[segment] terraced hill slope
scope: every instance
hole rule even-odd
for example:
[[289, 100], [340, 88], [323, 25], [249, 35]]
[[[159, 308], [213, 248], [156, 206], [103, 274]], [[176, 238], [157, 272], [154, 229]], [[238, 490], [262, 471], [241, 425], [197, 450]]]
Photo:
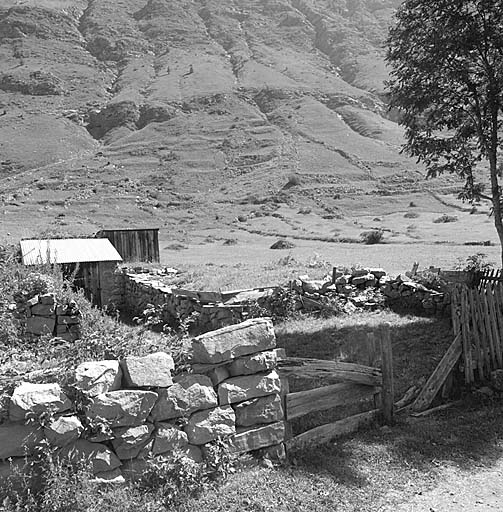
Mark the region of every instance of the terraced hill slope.
[[[221, 245], [223, 239], [251, 245], [277, 235], [318, 242], [357, 238], [362, 229], [383, 226], [388, 241], [402, 242], [452, 240], [466, 236], [466, 226], [442, 231], [431, 223], [437, 214], [462, 208], [429, 193], [421, 171], [414, 162], [399, 153], [402, 133], [383, 103], [386, 72], [383, 57], [383, 43], [397, 0], [2, 0], [0, 7], [0, 183], [3, 189], [0, 236], [14, 238], [59, 232], [72, 234], [89, 233], [103, 226], [160, 225], [162, 243], [194, 244], [198, 240]], [[403, 216], [413, 199], [424, 222], [413, 227]], [[486, 218], [459, 211], [479, 231]], [[452, 192], [458, 183], [444, 178], [440, 191]]]

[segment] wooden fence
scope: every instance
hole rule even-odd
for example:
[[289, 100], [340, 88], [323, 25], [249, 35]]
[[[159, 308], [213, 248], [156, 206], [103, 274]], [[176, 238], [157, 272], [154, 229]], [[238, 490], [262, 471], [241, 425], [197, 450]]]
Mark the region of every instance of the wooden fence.
[[478, 271], [474, 273], [474, 280], [473, 278], [474, 287], [482, 287], [487, 284], [490, 284], [498, 282], [503, 282], [503, 277], [501, 269], [489, 269], [482, 271]]
[[462, 356], [462, 365], [466, 383], [470, 384], [478, 380], [489, 379], [491, 371], [503, 368], [503, 342], [501, 334], [503, 330], [503, 282], [499, 281], [500, 271], [486, 275], [486, 279], [480, 281], [477, 288], [471, 288], [464, 286], [457, 286], [452, 291], [452, 320], [455, 339], [460, 341]]
[[[380, 340], [381, 350], [381, 368], [351, 363], [324, 360], [297, 358], [286, 358], [280, 362], [280, 373], [283, 384], [283, 403], [287, 425], [293, 420], [307, 414], [349, 405], [368, 400], [372, 405], [366, 411], [320, 426], [286, 439], [286, 447], [290, 449], [306, 445], [321, 444], [341, 435], [352, 432], [364, 425], [374, 422], [381, 414], [385, 422], [391, 423], [393, 419], [394, 396], [393, 389], [392, 356], [389, 326], [381, 330], [377, 341], [371, 334], [369, 337], [371, 358], [375, 359], [375, 344]], [[288, 377], [294, 377], [335, 380], [340, 382], [308, 390], [288, 393]], [[292, 429], [286, 428], [287, 434]]]

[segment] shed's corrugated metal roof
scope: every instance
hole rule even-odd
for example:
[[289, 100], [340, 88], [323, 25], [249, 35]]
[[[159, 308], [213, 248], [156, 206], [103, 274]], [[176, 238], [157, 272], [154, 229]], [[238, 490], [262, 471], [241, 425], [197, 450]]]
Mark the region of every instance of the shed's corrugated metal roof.
[[64, 239], [42, 240], [23, 240], [20, 242], [23, 262], [26, 265], [32, 265], [48, 263], [76, 263], [110, 261], [123, 261], [120, 255], [107, 238], [90, 238], [88, 239]]

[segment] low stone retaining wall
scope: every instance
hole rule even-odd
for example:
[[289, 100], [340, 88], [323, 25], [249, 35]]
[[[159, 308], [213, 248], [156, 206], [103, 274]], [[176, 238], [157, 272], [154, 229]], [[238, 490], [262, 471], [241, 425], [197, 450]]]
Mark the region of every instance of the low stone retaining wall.
[[267, 449], [272, 457], [284, 457], [284, 428], [280, 378], [276, 371], [277, 359], [276, 340], [271, 319], [259, 318], [201, 335], [192, 340], [190, 371], [177, 374], [171, 354], [160, 352], [141, 357], [127, 357], [120, 361], [114, 360], [92, 361], [80, 364], [75, 371], [73, 384], [66, 390], [56, 383], [42, 384], [22, 383], [15, 388], [10, 399], [8, 421], [0, 425], [0, 477], [10, 472], [9, 458], [16, 467], [19, 458], [32, 455], [39, 444], [45, 440], [55, 447], [62, 458], [73, 460], [88, 459], [97, 478], [116, 481], [139, 478], [147, 465], [149, 457], [167, 456], [177, 451], [198, 462], [203, 460], [207, 444], [222, 437], [228, 438], [231, 451], [238, 453]]
[[172, 286], [163, 281], [166, 276], [159, 272], [134, 272], [125, 268], [117, 274], [116, 290], [122, 290], [120, 301], [116, 306], [134, 316], [140, 316], [149, 305], [162, 306], [163, 322], [174, 327], [193, 315], [192, 331], [198, 333], [205, 332], [241, 322], [252, 316], [265, 316], [280, 317], [289, 314], [288, 308], [303, 312], [322, 311], [334, 314], [341, 313], [350, 314], [360, 309], [375, 309], [383, 306], [433, 315], [450, 314], [450, 294], [447, 286], [441, 291], [429, 288], [419, 282], [421, 275], [391, 277], [381, 268], [355, 268], [337, 270], [322, 280], [314, 280], [304, 275], [286, 285], [224, 292], [186, 290]]
[[163, 282], [161, 278], [149, 273], [133, 273], [125, 271], [117, 275], [117, 280], [122, 280], [123, 297], [121, 303], [116, 306], [128, 312], [132, 316], [140, 316], [149, 304], [156, 306], [163, 306], [163, 322], [176, 328], [183, 321], [193, 315], [193, 331], [199, 333], [217, 329], [244, 321], [248, 316], [251, 302], [257, 300], [261, 301], [272, 293], [273, 287], [253, 290], [230, 292], [194, 291], [171, 287]]

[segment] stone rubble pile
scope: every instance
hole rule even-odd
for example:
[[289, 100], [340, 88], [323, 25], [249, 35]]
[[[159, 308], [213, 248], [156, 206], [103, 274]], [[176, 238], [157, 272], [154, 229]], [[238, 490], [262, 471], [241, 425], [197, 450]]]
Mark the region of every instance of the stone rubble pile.
[[306, 311], [320, 311], [327, 310], [335, 313], [342, 312], [350, 314], [359, 309], [373, 309], [387, 305], [393, 309], [397, 308], [431, 314], [444, 314], [450, 312], [450, 295], [446, 289], [441, 290], [429, 288], [413, 279], [421, 279], [421, 275], [412, 276], [402, 275], [391, 277], [381, 268], [355, 268], [357, 269], [334, 271], [333, 276], [328, 276], [322, 280], [312, 280], [307, 276], [302, 276], [291, 282], [290, 288], [295, 295], [295, 309]]
[[[30, 456], [41, 441], [46, 440], [57, 449], [60, 457], [73, 461], [87, 459], [98, 479], [117, 482], [141, 477], [150, 456], [166, 456], [178, 451], [197, 462], [203, 461], [208, 444], [222, 437], [227, 438], [232, 452], [239, 453], [268, 449], [271, 457], [284, 457], [284, 429], [280, 379], [276, 369], [277, 362], [276, 341], [271, 319], [259, 318], [204, 334], [194, 339], [192, 345], [191, 373], [175, 374], [175, 366], [171, 355], [161, 352], [139, 357], [129, 356], [120, 361], [114, 360], [82, 362], [75, 370], [72, 394], [56, 383], [42, 384], [22, 383], [15, 388], [9, 401], [9, 420], [0, 425], [0, 466], [0, 475], [9, 473], [8, 459], [12, 458], [15, 466], [19, 457]], [[75, 403], [69, 397], [80, 395], [86, 398]], [[44, 418], [43, 422], [26, 422], [35, 417]]]
[[346, 269], [334, 270], [333, 275], [321, 280], [312, 280], [307, 276], [301, 276], [290, 283], [290, 289], [297, 294], [296, 309], [307, 311], [328, 309], [337, 312], [353, 313], [359, 308], [374, 308], [383, 305], [383, 297], [378, 291], [381, 280], [388, 277], [382, 268], [355, 268], [350, 270]]
[[416, 310], [414, 311], [423, 310], [428, 313], [437, 315], [449, 313], [450, 311], [451, 298], [450, 293], [446, 290], [440, 291], [429, 288], [422, 284], [413, 280], [409, 277], [401, 275], [394, 279], [387, 279], [380, 283], [382, 292], [386, 299], [387, 304], [393, 307], [397, 306], [403, 309]]
[[24, 309], [24, 315], [26, 318], [26, 332], [35, 336], [46, 335], [50, 335], [59, 337], [68, 341], [73, 341], [80, 338], [80, 330], [81, 314], [76, 303], [73, 300], [63, 304], [58, 302], [53, 293], [37, 295], [26, 302]]

